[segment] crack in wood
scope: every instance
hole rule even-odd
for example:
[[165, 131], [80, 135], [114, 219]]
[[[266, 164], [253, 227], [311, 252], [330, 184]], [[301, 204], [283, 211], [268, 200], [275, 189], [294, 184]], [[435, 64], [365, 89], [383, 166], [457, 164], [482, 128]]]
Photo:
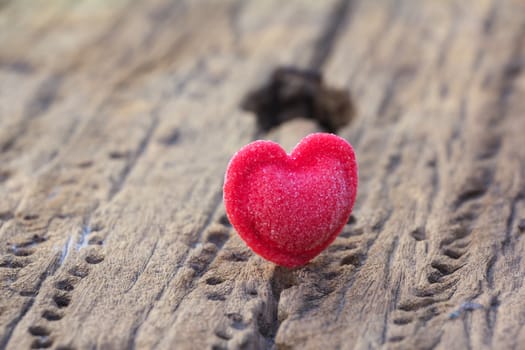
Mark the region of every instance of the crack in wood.
[[275, 266], [269, 281], [271, 288], [272, 294], [268, 301], [270, 305], [270, 314], [269, 312], [270, 319], [266, 320], [260, 317], [258, 318], [257, 323], [258, 330], [264, 338], [265, 337], [268, 341], [270, 346], [276, 345], [279, 346], [276, 342], [276, 337], [280, 327], [285, 318], [279, 317], [280, 312], [279, 304], [281, 295], [285, 290], [290, 288], [298, 283], [295, 276], [294, 271], [280, 266]]
[[516, 224], [516, 214], [518, 202], [522, 201], [523, 197], [519, 194], [513, 198], [510, 203], [509, 214], [506, 221], [505, 226], [504, 238], [501, 242], [501, 246], [502, 254], [505, 255], [511, 247], [511, 245], [513, 242], [513, 233], [514, 229], [517, 225]]
[[140, 143], [135, 151], [127, 161], [124, 167], [116, 180], [114, 180], [112, 185], [109, 191], [108, 197], [108, 201], [111, 201], [114, 197], [114, 196], [120, 192], [127, 178], [148, 146], [157, 127], [158, 127], [159, 121], [158, 117], [154, 111], [152, 117], [152, 121]]
[[156, 250], [158, 244], [158, 240], [156, 240], [145, 261], [141, 267], [139, 271], [136, 272], [132, 279], [132, 281], [130, 285], [125, 289], [123, 293], [125, 294], [130, 292], [136, 284], [140, 276], [143, 274], [150, 262], [152, 257]]
[[340, 0], [335, 5], [332, 12], [326, 21], [326, 26], [316, 42], [312, 51], [312, 56], [308, 65], [309, 68], [318, 71], [322, 70], [335, 47], [340, 33], [344, 26], [348, 25], [348, 21], [352, 14], [352, 8], [354, 0]]
[[392, 266], [392, 263], [398, 248], [399, 242], [399, 237], [395, 236], [392, 241], [392, 243], [389, 248], [387, 252], [387, 258], [386, 260], [387, 262], [384, 267], [384, 277], [385, 275], [384, 284], [386, 289], [391, 282], [390, 270], [390, 266]]
[[494, 331], [497, 319], [498, 312], [498, 308], [500, 304], [499, 295], [494, 295], [490, 298], [489, 305], [485, 310], [485, 321], [487, 325], [484, 340], [484, 344], [491, 346], [493, 341]]
[[[143, 314], [143, 318], [141, 322], [134, 325], [131, 331], [127, 348], [130, 349], [137, 349], [136, 338], [142, 326], [146, 323], [151, 312], [155, 307], [157, 302], [162, 299], [163, 296], [168, 288], [172, 283], [174, 279], [178, 277], [180, 268], [184, 266], [189, 265], [191, 257], [191, 252], [196, 249], [196, 244], [201, 240], [205, 232], [210, 226], [214, 218], [219, 211], [222, 201], [222, 191], [218, 191], [212, 201], [212, 208], [209, 215], [193, 241], [191, 244], [192, 248], [187, 251], [184, 256], [181, 265], [177, 267], [167, 281], [162, 287], [155, 297], [155, 302], [152, 302], [150, 306]], [[176, 305], [172, 308], [171, 313], [175, 314], [183, 299], [193, 291], [198, 283], [199, 278], [194, 278], [182, 297]], [[208, 267], [217, 256], [217, 250], [212, 255], [211, 259], [207, 263], [205, 267]], [[194, 272], [196, 277], [201, 277], [205, 271]]]

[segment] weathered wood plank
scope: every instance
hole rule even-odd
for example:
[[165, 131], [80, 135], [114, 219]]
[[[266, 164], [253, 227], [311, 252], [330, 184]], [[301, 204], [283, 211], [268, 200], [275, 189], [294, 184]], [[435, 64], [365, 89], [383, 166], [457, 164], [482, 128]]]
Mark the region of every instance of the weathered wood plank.
[[[197, 344], [194, 335], [184, 340], [183, 328], [178, 326], [188, 310], [195, 310], [198, 297], [187, 298], [208, 279], [204, 274], [231, 232], [217, 222], [221, 216], [221, 192], [222, 174], [229, 156], [256, 133], [254, 121], [238, 111], [238, 104], [244, 92], [279, 61], [297, 61], [310, 54], [308, 46], [321, 31], [331, 4], [304, 6], [299, 2], [283, 5], [277, 15], [274, 10], [278, 3], [193, 2], [172, 4], [160, 2], [136, 5], [126, 16], [109, 37], [87, 46], [85, 56], [73, 55], [64, 74], [64, 100], [78, 107], [80, 94], [94, 92], [99, 99], [91, 98], [79, 119], [82, 123], [68, 142], [63, 142], [59, 152], [24, 193], [12, 219], [1, 228], [2, 246], [7, 247], [4, 254], [5, 294], [2, 316], [5, 331], [2, 342], [8, 347], [53, 346], [171, 347], [173, 337], [186, 346]], [[46, 113], [54, 116], [45, 121], [50, 130], [61, 122], [63, 102]], [[201, 345], [225, 341], [202, 328]], [[148, 17], [152, 11], [163, 17], [152, 19], [160, 27], [150, 31]], [[272, 339], [261, 336], [248, 339], [259, 344], [271, 343]], [[178, 24], [176, 33], [160, 29], [172, 22]], [[22, 118], [30, 131], [39, 120]], [[222, 299], [212, 295], [204, 299], [213, 305]], [[257, 332], [256, 315], [251, 322], [252, 332]], [[97, 332], [101, 327], [115, 331], [107, 334]], [[16, 155], [23, 150], [12, 148], [6, 151]], [[211, 320], [220, 325], [222, 317]], [[268, 264], [265, 268], [269, 273], [274, 268]], [[33, 141], [32, 148], [38, 147], [38, 141]], [[123, 314], [135, 315], [122, 319]]]
[[[276, 341], [280, 344], [314, 349], [328, 343], [346, 348], [512, 348], [521, 345], [521, 322], [517, 310], [524, 310], [519, 298], [523, 276], [519, 262], [523, 253], [518, 222], [525, 214], [522, 210], [525, 155], [522, 137], [510, 130], [520, 130], [524, 125], [521, 80], [524, 18], [522, 5], [515, 2], [477, 2], [475, 8], [458, 2], [392, 2], [391, 6], [365, 1], [354, 4], [352, 18], [325, 70], [330, 80], [346, 84], [355, 93], [360, 116], [356, 123], [342, 132], [356, 147], [360, 166], [360, 188], [352, 234], [337, 240], [331, 248], [343, 251], [330, 254], [326, 270], [333, 269], [336, 276], [329, 289], [315, 298], [311, 282], [302, 280], [281, 295], [297, 309], [281, 324]], [[329, 265], [337, 265], [336, 254], [341, 254], [340, 267]]]
[[[9, 2], [0, 12], [0, 178], [0, 348], [52, 347], [57, 348], [232, 348], [514, 348], [523, 342], [523, 245], [520, 237], [525, 228], [525, 150], [521, 131], [525, 128], [522, 67], [525, 23], [524, 5], [513, 0], [476, 2], [476, 6], [458, 1], [229, 1], [152, 1], [144, 2], [51, 2], [34, 11], [26, 2]], [[293, 270], [279, 268], [251, 254], [226, 221], [221, 200], [222, 177], [229, 157], [242, 145], [257, 137], [276, 139], [289, 149], [305, 134], [321, 129], [315, 122], [295, 119], [265, 133], [257, 128], [254, 118], [238, 108], [243, 95], [263, 80], [274, 67], [282, 63], [324, 70], [326, 81], [351, 90], [359, 112], [355, 122], [338, 132], [355, 146], [360, 167], [360, 189], [353, 218], [333, 245], [307, 266]]]

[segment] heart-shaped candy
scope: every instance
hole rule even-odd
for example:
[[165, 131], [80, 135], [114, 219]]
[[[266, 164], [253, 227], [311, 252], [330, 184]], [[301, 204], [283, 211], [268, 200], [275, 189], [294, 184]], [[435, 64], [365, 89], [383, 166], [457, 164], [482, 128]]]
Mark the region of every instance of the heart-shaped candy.
[[264, 258], [282, 266], [293, 267], [304, 265], [327, 247], [338, 235], [350, 216], [356, 195], [358, 179], [355, 155], [351, 145], [344, 139], [332, 134], [322, 133], [314, 133], [304, 138], [288, 156], [278, 143], [270, 141], [255, 141], [241, 148], [231, 160], [226, 171], [224, 187], [224, 201], [228, 218], [241, 237], [252, 250]]

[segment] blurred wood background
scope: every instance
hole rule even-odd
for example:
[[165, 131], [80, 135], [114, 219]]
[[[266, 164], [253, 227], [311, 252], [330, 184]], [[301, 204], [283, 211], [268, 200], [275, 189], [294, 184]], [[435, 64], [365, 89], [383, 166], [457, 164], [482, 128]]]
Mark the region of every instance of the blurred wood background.
[[[288, 1], [266, 0], [183, 1], [73, 0], [41, 1], [1, 0], [0, 5], [0, 348], [107, 349], [508, 349], [525, 347], [524, 233], [525, 229], [525, 3], [521, 1], [398, 0]], [[321, 128], [314, 120], [292, 119], [267, 132], [260, 129], [253, 114], [238, 107], [246, 94], [266, 82], [274, 68], [281, 65], [322, 71], [325, 84], [350, 92], [358, 112], [352, 122], [336, 132], [354, 145], [360, 167], [360, 188], [352, 219], [334, 243], [307, 266], [293, 270], [282, 269], [251, 254], [225, 219], [221, 189], [226, 164], [237, 148], [259, 137], [280, 141], [289, 151], [304, 135]]]

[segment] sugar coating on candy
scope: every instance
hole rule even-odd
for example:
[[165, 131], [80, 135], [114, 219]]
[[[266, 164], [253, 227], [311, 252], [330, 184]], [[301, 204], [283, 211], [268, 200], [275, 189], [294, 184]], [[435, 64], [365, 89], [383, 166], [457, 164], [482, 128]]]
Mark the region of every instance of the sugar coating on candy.
[[282, 266], [293, 267], [304, 265], [328, 246], [338, 235], [350, 216], [357, 192], [357, 166], [353, 149], [347, 141], [333, 134], [315, 133], [304, 138], [288, 156], [278, 143], [270, 141], [255, 141], [243, 147], [231, 160], [226, 171], [224, 187], [224, 201], [228, 218], [241, 237], [252, 250], [264, 258]]

